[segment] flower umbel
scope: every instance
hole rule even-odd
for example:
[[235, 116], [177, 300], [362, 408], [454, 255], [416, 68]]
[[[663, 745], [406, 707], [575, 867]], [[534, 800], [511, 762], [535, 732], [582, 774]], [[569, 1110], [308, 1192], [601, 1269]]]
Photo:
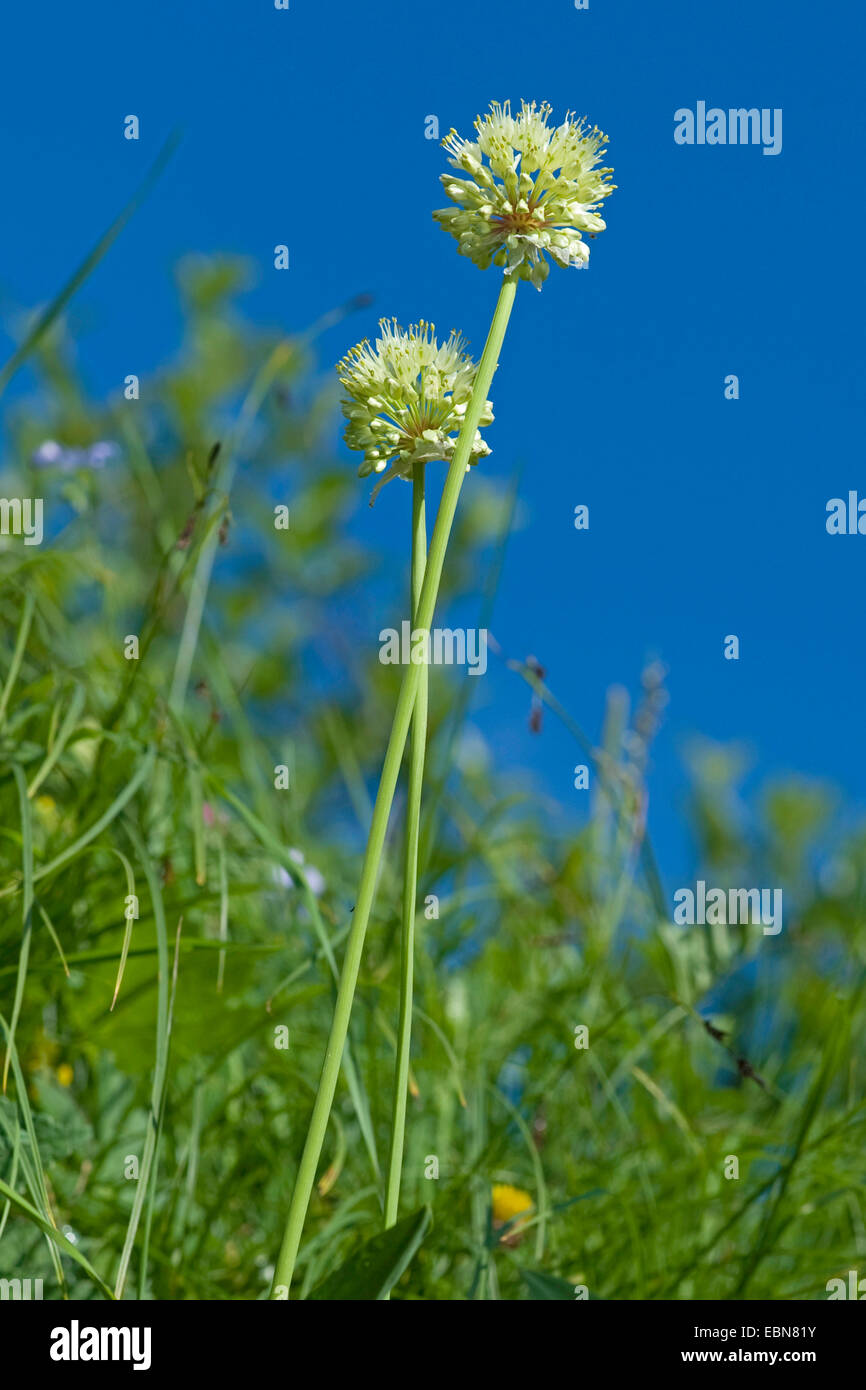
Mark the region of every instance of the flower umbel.
[[[440, 460], [451, 461], [478, 367], [466, 353], [466, 341], [453, 331], [442, 345], [437, 344], [434, 325], [421, 321], [404, 332], [394, 319], [380, 321], [381, 335], [372, 347], [367, 339], [351, 349], [337, 365], [338, 377], [347, 394], [341, 408], [348, 421], [344, 435], [347, 445], [364, 453], [358, 475], [383, 474], [371, 495], [371, 505], [382, 486], [393, 477], [411, 478], [414, 464]], [[470, 451], [470, 465], [491, 452], [477, 429]], [[492, 404], [486, 400], [480, 423], [485, 426], [493, 421]]]
[[494, 263], [541, 288], [550, 268], [545, 252], [562, 267], [586, 265], [590, 253], [581, 233], [596, 234], [607, 226], [596, 210], [615, 187], [609, 180], [612, 169], [598, 167], [607, 138], [597, 127], [588, 128], [584, 120], [575, 120], [569, 111], [560, 127], [548, 126], [551, 105], [522, 102], [518, 115], [512, 117], [510, 103], [492, 102], [489, 113], [475, 119], [476, 141], [465, 140], [452, 130], [443, 142], [453, 167], [471, 176], [466, 180], [447, 174], [440, 176], [446, 192], [456, 207], [435, 211], [433, 217], [457, 240], [459, 251], [484, 270]]
[[510, 1246], [517, 1246], [522, 1238], [522, 1229], [534, 1204], [531, 1195], [524, 1190], [507, 1184], [494, 1184], [492, 1188], [492, 1225], [497, 1230], [506, 1225], [507, 1229], [500, 1237], [500, 1243]]

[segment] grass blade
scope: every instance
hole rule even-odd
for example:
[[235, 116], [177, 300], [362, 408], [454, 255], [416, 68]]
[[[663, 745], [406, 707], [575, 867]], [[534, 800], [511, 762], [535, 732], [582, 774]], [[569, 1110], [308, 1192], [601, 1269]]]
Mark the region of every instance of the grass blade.
[[180, 142], [180, 133], [174, 132], [168, 139], [136, 192], [48, 306], [40, 315], [33, 327], [0, 371], [0, 396], [4, 391], [8, 383], [34, 350], [46, 332], [56, 320], [77, 291], [100, 262], [158, 181]]

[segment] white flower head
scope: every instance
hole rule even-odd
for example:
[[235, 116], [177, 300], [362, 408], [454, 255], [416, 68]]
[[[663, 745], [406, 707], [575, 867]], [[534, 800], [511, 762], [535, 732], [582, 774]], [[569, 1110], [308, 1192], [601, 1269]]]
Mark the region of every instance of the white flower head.
[[[306, 884], [315, 897], [319, 897], [325, 891], [326, 882], [321, 872], [314, 865], [308, 864], [302, 851], [296, 848], [289, 848], [288, 857], [302, 870]], [[282, 866], [275, 866], [273, 870], [273, 881], [282, 887], [287, 888], [297, 886], [295, 878]]]
[[550, 269], [546, 254], [561, 266], [584, 267], [590, 256], [582, 232], [593, 236], [607, 226], [596, 210], [615, 187], [609, 180], [612, 169], [598, 167], [608, 137], [569, 112], [559, 127], [548, 126], [551, 105], [522, 102], [518, 115], [512, 117], [510, 103], [493, 102], [487, 115], [475, 119], [476, 141], [465, 140], [452, 130], [442, 143], [450, 155], [450, 165], [470, 178], [441, 175], [446, 194], [456, 206], [434, 212], [433, 216], [458, 242], [458, 251], [484, 270], [493, 263], [540, 288]]
[[[348, 421], [344, 437], [348, 446], [364, 453], [358, 475], [382, 474], [371, 496], [371, 505], [382, 486], [393, 477], [412, 478], [414, 463], [451, 460], [478, 369], [466, 352], [466, 340], [453, 331], [442, 345], [437, 342], [434, 325], [421, 321], [404, 331], [395, 320], [380, 320], [380, 336], [372, 347], [367, 339], [351, 349], [337, 366], [338, 377], [347, 394], [341, 408]], [[470, 451], [470, 464], [491, 452], [477, 429]], [[480, 423], [485, 426], [493, 421], [492, 404], [486, 400]]]

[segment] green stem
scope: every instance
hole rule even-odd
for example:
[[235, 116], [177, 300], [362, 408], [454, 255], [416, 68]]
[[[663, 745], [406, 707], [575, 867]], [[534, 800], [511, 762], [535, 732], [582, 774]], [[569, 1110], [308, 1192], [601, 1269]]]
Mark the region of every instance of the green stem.
[[[410, 750], [402, 914], [400, 996], [397, 1051], [392, 1116], [392, 1131], [385, 1199], [385, 1229], [393, 1226], [397, 1221], [405, 1135], [413, 1000], [414, 949], [420, 815], [427, 730], [428, 672], [426, 665], [422, 667], [413, 713]], [[427, 538], [426, 528], [424, 463], [415, 463], [413, 473], [411, 592], [412, 626], [416, 627], [426, 562]]]
[[[344, 962], [318, 1090], [292, 1196], [283, 1240], [276, 1265], [271, 1297], [287, 1297], [339, 1075], [367, 927], [373, 902], [388, 822], [423, 666], [411, 662], [405, 669], [380, 778]], [[516, 279], [505, 275], [458, 441], [448, 471], [434, 529], [418, 607], [416, 629], [429, 632], [437, 600], [444, 558], [474, 438], [495, 370], [516, 293]]]
[[[205, 609], [206, 599], [219, 540], [219, 531], [213, 526], [202, 546], [198, 557], [190, 591], [169, 694], [169, 707], [179, 716], [182, 712]], [[214, 490], [217, 497], [208, 519], [212, 521], [216, 510], [228, 502], [237, 466], [237, 453], [258, 413], [276, 377], [292, 356], [292, 342], [284, 338], [274, 348], [256, 374], [244, 399], [226, 451], [224, 452]]]

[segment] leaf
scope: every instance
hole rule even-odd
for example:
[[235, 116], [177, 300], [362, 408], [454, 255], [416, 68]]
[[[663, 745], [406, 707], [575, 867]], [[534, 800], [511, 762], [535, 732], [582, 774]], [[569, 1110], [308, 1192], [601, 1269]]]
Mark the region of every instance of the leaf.
[[383, 1301], [408, 1267], [431, 1225], [431, 1209], [425, 1206], [367, 1242], [310, 1293], [309, 1299], [320, 1301], [356, 1301], [360, 1300]]
[[[561, 1300], [580, 1301], [575, 1299], [575, 1289], [580, 1286], [559, 1277], [521, 1266], [520, 1273], [529, 1290], [531, 1299], [535, 1301]], [[587, 1301], [606, 1301], [589, 1292]]]
[[[91, 1127], [72, 1102], [66, 1114], [61, 1117], [42, 1112], [33, 1112], [33, 1127], [39, 1150], [44, 1162], [52, 1162], [65, 1159], [86, 1149], [94, 1136]], [[17, 1106], [7, 1097], [0, 1097], [0, 1110], [3, 1114], [0, 1123], [0, 1162], [6, 1164], [12, 1152], [12, 1143], [7, 1135], [14, 1133], [17, 1122]], [[20, 1138], [21, 1146], [29, 1153], [33, 1147], [29, 1136], [25, 1131]]]
[[56, 1246], [59, 1251], [66, 1254], [80, 1266], [98, 1286], [106, 1298], [114, 1300], [114, 1295], [79, 1249], [45, 1219], [26, 1199], [0, 1179], [0, 1195], [5, 1198], [19, 1211], [32, 1221]]
[[46, 331], [63, 311], [67, 304], [99, 263], [158, 180], [179, 143], [179, 135], [175, 132], [168, 139], [139, 187], [111, 225], [38, 318], [22, 342], [0, 371], [0, 394], [39, 342]]
[[521, 1266], [520, 1273], [530, 1294], [531, 1299], [536, 1301], [563, 1300], [574, 1301], [575, 1297], [574, 1285], [561, 1278]]

